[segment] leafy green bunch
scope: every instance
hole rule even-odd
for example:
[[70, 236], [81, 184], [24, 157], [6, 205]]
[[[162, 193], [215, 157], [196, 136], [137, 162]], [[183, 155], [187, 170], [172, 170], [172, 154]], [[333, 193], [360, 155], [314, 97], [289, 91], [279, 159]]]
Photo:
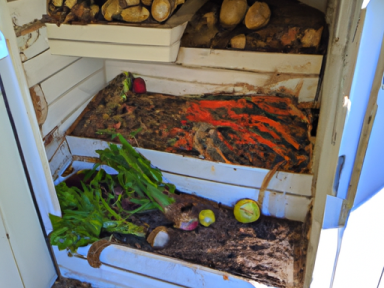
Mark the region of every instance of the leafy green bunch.
[[[163, 211], [165, 207], [173, 203], [174, 199], [169, 195], [175, 191], [175, 186], [168, 183], [163, 183], [162, 175], [160, 170], [151, 166], [150, 162], [133, 148], [122, 135], [118, 134], [119, 139], [122, 144], [121, 148], [114, 144], [110, 144], [108, 148], [96, 151], [100, 156], [101, 163], [109, 166], [117, 171], [118, 175], [110, 175], [102, 169], [97, 170], [101, 164], [96, 164], [93, 169], [88, 171], [81, 183], [82, 189], [75, 187], [68, 187], [64, 181], [55, 187], [62, 211], [64, 217], [49, 215], [53, 228], [50, 238], [52, 245], [57, 245], [60, 250], [69, 249], [74, 252], [79, 247], [95, 242], [99, 237], [102, 230], [112, 233], [132, 234], [143, 237], [146, 233], [146, 227], [138, 226], [127, 220], [132, 214], [142, 211], [156, 209]], [[123, 199], [139, 207], [130, 211], [124, 210], [122, 203]], [[123, 193], [115, 191], [118, 186], [122, 187]]]

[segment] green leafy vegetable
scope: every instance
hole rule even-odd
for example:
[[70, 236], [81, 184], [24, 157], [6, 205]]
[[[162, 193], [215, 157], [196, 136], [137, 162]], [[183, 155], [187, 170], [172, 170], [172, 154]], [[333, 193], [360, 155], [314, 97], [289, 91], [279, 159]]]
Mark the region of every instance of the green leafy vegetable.
[[[126, 234], [132, 234], [142, 237], [146, 235], [146, 228], [127, 221], [128, 217], [135, 213], [158, 208], [163, 212], [165, 207], [175, 202], [171, 195], [175, 190], [175, 186], [168, 183], [163, 183], [162, 174], [160, 170], [152, 166], [150, 162], [134, 149], [122, 135], [116, 134], [122, 144], [121, 148], [112, 142], [107, 149], [95, 151], [100, 155], [101, 162], [115, 169], [118, 173], [117, 175], [110, 175], [100, 168], [100, 164], [94, 165], [93, 169], [82, 172], [84, 176], [81, 183], [82, 189], [75, 187], [68, 187], [64, 181], [55, 187], [62, 211], [63, 217], [49, 215], [53, 228], [50, 239], [52, 245], [57, 245], [60, 250], [68, 249], [74, 252], [79, 247], [95, 242], [99, 237], [102, 230], [112, 233], [116, 232]], [[125, 207], [128, 202], [132, 206], [131, 211]], [[133, 138], [141, 129], [140, 128], [132, 133]]]

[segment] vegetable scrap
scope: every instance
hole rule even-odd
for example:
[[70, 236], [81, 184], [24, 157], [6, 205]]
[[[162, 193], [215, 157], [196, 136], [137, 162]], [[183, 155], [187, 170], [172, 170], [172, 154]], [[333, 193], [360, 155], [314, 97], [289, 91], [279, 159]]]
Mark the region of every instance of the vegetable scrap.
[[49, 216], [54, 230], [50, 235], [50, 241], [52, 245], [57, 245], [60, 250], [67, 249], [74, 252], [80, 247], [95, 242], [103, 231], [111, 233], [132, 234], [144, 238], [148, 229], [144, 226], [138, 226], [128, 221], [129, 216], [139, 212], [154, 209], [162, 211], [176, 201], [170, 196], [175, 190], [175, 185], [163, 182], [161, 171], [151, 166], [150, 162], [135, 150], [119, 133], [118, 138], [122, 144], [121, 148], [111, 143], [107, 149], [95, 151], [100, 155], [100, 161], [117, 171], [118, 175], [110, 175], [100, 168], [100, 163], [96, 164], [92, 170], [81, 171], [76, 176], [80, 176], [80, 187], [73, 186], [69, 183], [63, 182], [56, 186], [56, 190], [62, 211], [64, 216], [60, 217], [50, 214]]

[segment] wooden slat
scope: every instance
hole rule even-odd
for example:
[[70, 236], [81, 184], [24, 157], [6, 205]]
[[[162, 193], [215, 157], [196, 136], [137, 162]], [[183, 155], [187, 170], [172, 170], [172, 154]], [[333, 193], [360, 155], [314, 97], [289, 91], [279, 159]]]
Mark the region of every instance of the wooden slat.
[[126, 59], [145, 61], [174, 62], [176, 59], [179, 49], [180, 41], [176, 42], [170, 46], [128, 45], [97, 42], [72, 41], [66, 40], [57, 40], [53, 39], [49, 41], [52, 54], [61, 55], [87, 57], [109, 59], [115, 59], [128, 60]]
[[47, 116], [48, 110], [48, 105], [43, 92], [39, 84], [34, 86], [30, 88], [30, 93], [36, 116], [38, 124], [41, 125], [45, 122]]
[[315, 97], [318, 83], [318, 77], [292, 74], [288, 78], [286, 74], [277, 75], [276, 73], [259, 73], [229, 70], [225, 69], [183, 67], [179, 65], [164, 63], [149, 63], [129, 61], [114, 61], [110, 60], [106, 62], [106, 69], [107, 81], [112, 80], [115, 76], [123, 71], [129, 71], [143, 77], [146, 81], [148, 91], [174, 95], [200, 95], [208, 93], [231, 93], [239, 95], [250, 94], [267, 94], [276, 92], [280, 92], [297, 96], [300, 102], [306, 102], [313, 101]]
[[17, 39], [18, 45], [22, 62], [24, 62], [32, 58], [46, 50], [49, 49], [46, 32], [46, 27], [43, 27], [39, 29], [25, 35], [21, 36], [20, 35]]
[[320, 72], [323, 56], [319, 55], [290, 54], [242, 51], [219, 50], [202, 48], [191, 48], [181, 47], [178, 56], [176, 63], [188, 66], [209, 67], [233, 69], [240, 70], [258, 72], [285, 73], [302, 74], [311, 74], [318, 75]]
[[46, 13], [46, 1], [42, 0], [19, 0], [10, 2], [7, 3], [9, 10], [10, 14], [14, 24], [18, 26], [22, 26], [23, 25], [31, 22], [37, 19], [41, 19], [42, 15]]
[[[184, 176], [168, 173], [163, 173], [165, 179], [174, 184], [178, 190], [187, 193], [192, 194], [206, 198], [223, 204], [232, 207], [241, 199], [248, 198], [258, 201], [259, 189], [231, 185]], [[311, 202], [311, 198], [297, 196], [281, 193], [266, 191], [263, 197], [261, 210], [264, 215], [304, 222], [307, 214], [309, 210], [309, 206]]]
[[[203, 179], [255, 189], [260, 188], [264, 178], [269, 171], [268, 169], [264, 169], [246, 166], [234, 165], [198, 159], [170, 153], [140, 148], [136, 149], [152, 162], [152, 164], [165, 172], [182, 175], [188, 175], [192, 177]], [[277, 172], [270, 182], [267, 188], [268, 190], [283, 193], [285, 192], [302, 196], [311, 196], [312, 175], [300, 174], [285, 172]], [[72, 136], [67, 136], [66, 138], [70, 147], [72, 154], [78, 156], [99, 157], [95, 150], [107, 148], [109, 144], [104, 140], [83, 138]]]
[[75, 111], [87, 101], [89, 101], [95, 93], [103, 87], [105, 82], [104, 73], [103, 68], [97, 72], [93, 74], [74, 87], [68, 92], [60, 97], [59, 99], [49, 106], [47, 119], [42, 127], [42, 132], [43, 136], [47, 135], [54, 127], [61, 124]]
[[[68, 251], [59, 251], [56, 245], [52, 247], [55, 255], [55, 258], [60, 268], [61, 276], [75, 279], [92, 284], [92, 287], [113, 288], [119, 287], [120, 288], [131, 288], [135, 287], [146, 288], [173, 288], [184, 287], [186, 286], [181, 286], [150, 277], [137, 273], [131, 271], [131, 269], [127, 269], [127, 270], [116, 268], [112, 266], [104, 264], [100, 267], [96, 269], [90, 266], [88, 262], [85, 258], [73, 257], [68, 256]], [[84, 249], [83, 247], [78, 249]]]
[[104, 61], [100, 59], [86, 58], [82, 58], [77, 61], [71, 64], [41, 83], [41, 86], [47, 101], [49, 105], [57, 99], [61, 95], [83, 80], [96, 71], [100, 69], [104, 66]]
[[[63, 24], [59, 27], [55, 24], [46, 23], [48, 31], [49, 40], [70, 40], [83, 41], [100, 42], [120, 44], [143, 45], [169, 46], [180, 40], [187, 23], [184, 23], [172, 29], [168, 29], [145, 27], [146, 28], [139, 27], [115, 25], [102, 25], [98, 24], [78, 25]], [[125, 37], [121, 35], [129, 35], [129, 37]]]
[[78, 59], [78, 57], [59, 56], [51, 55], [50, 49], [23, 63], [24, 68], [29, 88], [41, 82]]
[[262, 285], [252, 280], [237, 276], [232, 275], [228, 273], [204, 267], [200, 265], [190, 263], [169, 257], [166, 257], [122, 246], [111, 245], [102, 251], [100, 257], [100, 262], [107, 264], [112, 265], [121, 269], [126, 269], [140, 274], [144, 274], [154, 278], [172, 282], [180, 285], [184, 287], [201, 287], [240, 288], [267, 288], [268, 286]]

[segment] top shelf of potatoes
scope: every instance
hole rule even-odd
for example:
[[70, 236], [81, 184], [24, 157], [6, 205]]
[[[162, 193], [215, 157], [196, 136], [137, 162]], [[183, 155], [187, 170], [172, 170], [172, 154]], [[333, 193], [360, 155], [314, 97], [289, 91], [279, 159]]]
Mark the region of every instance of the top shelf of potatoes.
[[47, 21], [63, 24], [76, 22], [85, 23], [93, 23], [101, 21], [117, 21], [131, 23], [140, 23], [144, 22], [149, 23], [161, 23], [167, 20], [178, 7], [180, 5], [186, 2], [183, 0], [108, 0], [104, 1], [90, 0], [50, 0], [48, 8], [48, 12], [50, 19]]

